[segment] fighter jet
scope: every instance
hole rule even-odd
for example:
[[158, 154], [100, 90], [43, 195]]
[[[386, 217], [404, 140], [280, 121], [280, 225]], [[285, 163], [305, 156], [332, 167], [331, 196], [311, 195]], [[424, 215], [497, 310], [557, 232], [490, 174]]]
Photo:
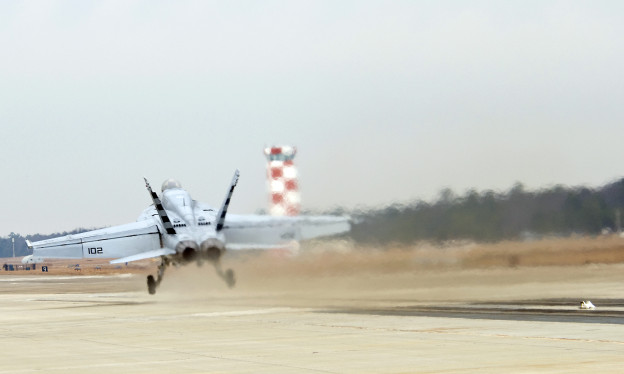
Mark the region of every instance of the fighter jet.
[[282, 248], [285, 242], [302, 240], [342, 233], [350, 230], [349, 217], [323, 216], [278, 217], [263, 215], [242, 215], [226, 214], [240, 173], [236, 169], [224, 200], [219, 209], [215, 210], [210, 206], [192, 199], [190, 195], [177, 180], [169, 179], [162, 184], [162, 194], [158, 196], [145, 178], [145, 184], [153, 203], [141, 213], [137, 222], [34, 242], [27, 241], [27, 245], [33, 252], [28, 261], [39, 261], [51, 258], [69, 259], [90, 258], [102, 258], [111, 259], [110, 264], [123, 263], [152, 258], [160, 258], [157, 274], [147, 276], [148, 293], [154, 294], [162, 279], [167, 266], [209, 262], [214, 266], [218, 275], [231, 287], [236, 283], [233, 270], [222, 271], [220, 259], [226, 250]]

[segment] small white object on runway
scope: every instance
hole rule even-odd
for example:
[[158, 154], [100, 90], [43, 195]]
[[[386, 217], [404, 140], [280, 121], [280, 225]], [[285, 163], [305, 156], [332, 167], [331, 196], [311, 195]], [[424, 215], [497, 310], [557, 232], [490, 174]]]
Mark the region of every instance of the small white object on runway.
[[589, 301], [581, 301], [580, 304], [580, 309], [590, 310], [594, 310], [595, 308], [595, 307], [592, 302], [588, 300]]

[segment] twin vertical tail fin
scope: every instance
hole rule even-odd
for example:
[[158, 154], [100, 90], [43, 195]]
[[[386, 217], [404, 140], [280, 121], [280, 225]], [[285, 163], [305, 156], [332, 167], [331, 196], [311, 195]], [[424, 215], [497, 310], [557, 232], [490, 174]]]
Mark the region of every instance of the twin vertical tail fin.
[[152, 189], [146, 178], [144, 178], [148, 192], [149, 192], [162, 223], [167, 233], [175, 236], [176, 232], [163, 206], [161, 201], [156, 193]]
[[236, 187], [240, 174], [238, 170], [236, 170], [232, 179], [229, 190], [221, 207], [218, 212], [217, 217], [216, 231], [218, 232], [222, 230], [224, 226], [225, 219], [234, 189]]

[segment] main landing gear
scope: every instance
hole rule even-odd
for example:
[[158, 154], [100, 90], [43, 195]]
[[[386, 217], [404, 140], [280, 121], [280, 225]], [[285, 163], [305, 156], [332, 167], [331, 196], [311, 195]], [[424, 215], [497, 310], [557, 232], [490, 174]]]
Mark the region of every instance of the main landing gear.
[[[163, 278], [166, 267], [170, 264], [170, 261], [163, 257], [162, 261], [158, 268], [157, 277], [156, 279], [152, 274], [147, 277], [147, 285], [149, 294], [155, 294], [157, 288], [160, 284]], [[219, 259], [211, 261], [215, 268], [217, 274], [220, 278], [224, 280], [228, 287], [233, 288], [236, 282], [234, 271], [230, 269], [223, 271]]]
[[235, 287], [234, 286], [236, 282], [234, 272], [232, 269], [228, 269], [225, 271], [222, 270], [219, 260], [214, 263], [214, 265], [217, 273], [226, 283], [229, 288]]
[[154, 276], [150, 275], [147, 278], [147, 282], [148, 290], [149, 294], [155, 294], [156, 290], [156, 289], [160, 284], [163, 278], [165, 269], [168, 265], [168, 261], [167, 261], [163, 258], [160, 265], [159, 264], [157, 275], [157, 279], [154, 279]]

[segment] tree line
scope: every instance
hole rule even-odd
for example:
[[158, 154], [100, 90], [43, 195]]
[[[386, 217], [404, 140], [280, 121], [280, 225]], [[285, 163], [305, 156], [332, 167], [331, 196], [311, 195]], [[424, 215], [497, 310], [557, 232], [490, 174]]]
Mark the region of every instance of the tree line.
[[412, 243], [420, 240], [439, 241], [462, 239], [486, 242], [550, 235], [567, 236], [572, 234], [595, 235], [605, 231], [620, 231], [620, 212], [624, 212], [624, 178], [596, 189], [584, 187], [566, 187], [560, 185], [535, 191], [528, 191], [519, 182], [506, 192], [500, 193], [489, 191], [478, 192], [473, 189], [458, 197], [450, 188], [441, 191], [437, 200], [433, 202], [420, 201], [405, 205], [395, 205], [379, 209], [361, 212], [353, 212], [354, 222], [350, 235], [356, 242], [379, 243]]

